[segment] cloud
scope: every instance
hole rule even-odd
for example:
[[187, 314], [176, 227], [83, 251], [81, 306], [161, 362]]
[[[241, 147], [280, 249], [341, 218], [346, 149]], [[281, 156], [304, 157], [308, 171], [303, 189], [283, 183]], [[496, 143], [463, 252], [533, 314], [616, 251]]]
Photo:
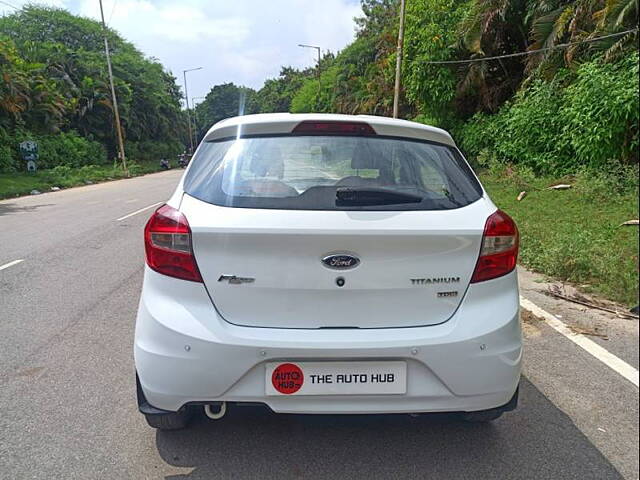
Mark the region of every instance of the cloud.
[[[276, 76], [282, 66], [306, 67], [315, 63], [316, 51], [297, 47], [299, 43], [318, 45], [325, 51], [336, 51], [345, 47], [354, 37], [353, 17], [361, 15], [361, 9], [357, 0], [130, 0], [103, 0], [105, 16], [110, 25], [145, 54], [156, 58], [182, 82], [182, 70], [202, 66], [203, 70], [188, 74], [190, 97], [204, 96], [214, 84], [233, 82], [258, 89], [266, 78]], [[98, 0], [49, 0], [41, 3], [53, 4], [66, 8], [74, 13], [100, 19]], [[13, 1], [19, 5], [28, 1]]]

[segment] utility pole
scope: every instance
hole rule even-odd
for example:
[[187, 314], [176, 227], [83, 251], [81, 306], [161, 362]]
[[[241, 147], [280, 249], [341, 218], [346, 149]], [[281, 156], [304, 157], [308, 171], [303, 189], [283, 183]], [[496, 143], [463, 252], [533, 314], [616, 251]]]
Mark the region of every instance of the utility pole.
[[317, 51], [318, 59], [317, 70], [318, 90], [316, 102], [316, 108], [319, 108], [321, 89], [321, 72], [320, 68], [321, 56], [321, 47], [317, 46], [302, 44], [298, 44], [299, 47], [316, 49]]
[[400, 0], [400, 16], [398, 38], [397, 44], [396, 63], [393, 111], [393, 118], [398, 118], [399, 108], [399, 101], [401, 84], [401, 72], [403, 49], [404, 28], [405, 8], [405, 0]]
[[107, 29], [104, 18], [102, 0], [99, 0], [100, 11], [103, 30], [103, 34], [106, 58], [107, 62], [113, 108], [115, 120], [115, 124], [119, 149], [119, 156], [122, 163], [124, 172], [126, 176], [129, 176], [124, 148], [123, 137], [117, 100], [114, 84], [107, 34]]
[[188, 94], [187, 81], [186, 73], [198, 70], [200, 70], [204, 67], [198, 67], [190, 69], [183, 70], [183, 75], [185, 91], [185, 97], [187, 113], [188, 123], [188, 131], [190, 143], [190, 153], [193, 153], [194, 149], [194, 145], [192, 129], [191, 124], [191, 119]]

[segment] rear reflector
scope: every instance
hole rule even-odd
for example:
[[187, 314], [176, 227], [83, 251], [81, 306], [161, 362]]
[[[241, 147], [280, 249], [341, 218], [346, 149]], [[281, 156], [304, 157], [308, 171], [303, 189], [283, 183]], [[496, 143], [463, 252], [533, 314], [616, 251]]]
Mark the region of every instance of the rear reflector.
[[303, 121], [296, 126], [292, 132], [293, 134], [316, 135], [376, 135], [375, 131], [369, 124], [362, 122], [319, 121]]
[[488, 280], [502, 276], [507, 274], [514, 270], [516, 266], [519, 246], [519, 234], [515, 222], [505, 213], [498, 210], [487, 219], [485, 226], [480, 254], [471, 282], [475, 283]]
[[146, 260], [149, 267], [159, 273], [176, 278], [198, 282], [203, 282], [192, 251], [191, 238], [191, 231], [185, 216], [177, 210], [167, 205], [163, 205], [152, 215], [144, 228]]

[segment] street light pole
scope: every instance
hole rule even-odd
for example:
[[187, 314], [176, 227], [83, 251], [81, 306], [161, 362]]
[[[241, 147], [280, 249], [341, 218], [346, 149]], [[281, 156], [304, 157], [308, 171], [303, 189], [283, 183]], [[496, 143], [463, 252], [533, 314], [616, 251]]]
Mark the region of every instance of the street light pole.
[[401, 75], [401, 70], [403, 50], [404, 25], [405, 11], [405, 0], [400, 0], [400, 16], [398, 38], [397, 44], [396, 65], [393, 110], [393, 118], [398, 118]]
[[125, 174], [127, 177], [129, 175], [126, 160], [121, 126], [118, 105], [115, 90], [108, 42], [107, 37], [107, 29], [104, 18], [102, 0], [99, 0], [100, 11], [103, 30], [103, 35], [108, 71], [112, 100], [119, 150], [119, 156], [122, 163]]
[[189, 102], [186, 73], [202, 69], [204, 67], [197, 67], [191, 69], [183, 70], [183, 75], [185, 91], [185, 97], [187, 114], [188, 124], [188, 131], [190, 143], [190, 153], [193, 153], [194, 149], [193, 133], [192, 132], [190, 111]]
[[321, 73], [320, 69], [321, 55], [321, 47], [317, 46], [302, 44], [298, 44], [299, 47], [316, 49], [318, 57], [317, 72], [318, 86], [318, 90], [316, 102], [316, 108], [319, 108], [320, 97], [321, 91]]

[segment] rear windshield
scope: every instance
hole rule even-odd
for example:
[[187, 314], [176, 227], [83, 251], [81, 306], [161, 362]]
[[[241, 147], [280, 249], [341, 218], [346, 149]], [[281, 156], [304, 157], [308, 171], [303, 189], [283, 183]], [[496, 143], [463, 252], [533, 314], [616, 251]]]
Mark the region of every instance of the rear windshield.
[[378, 137], [314, 136], [279, 136], [242, 138], [202, 143], [196, 154], [184, 182], [184, 189], [187, 194], [212, 204], [231, 207], [304, 210], [440, 210], [460, 208], [481, 198], [482, 190], [468, 166], [457, 150], [445, 145], [396, 138]]

